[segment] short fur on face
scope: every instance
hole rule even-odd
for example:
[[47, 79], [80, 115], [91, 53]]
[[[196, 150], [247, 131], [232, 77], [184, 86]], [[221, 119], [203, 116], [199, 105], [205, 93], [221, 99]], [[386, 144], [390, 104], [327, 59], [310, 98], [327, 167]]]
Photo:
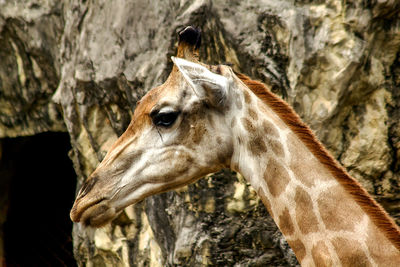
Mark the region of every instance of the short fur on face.
[[[101, 226], [115, 217], [124, 207], [137, 202], [148, 196], [177, 188], [193, 182], [207, 174], [229, 166], [229, 161], [232, 151], [229, 129], [220, 113], [225, 107], [225, 99], [229, 84], [228, 78], [212, 72], [202, 65], [178, 58], [173, 58], [176, 67], [163, 85], [149, 91], [138, 104], [129, 127], [121, 137], [117, 140], [93, 174], [88, 179], [78, 196], [71, 212], [71, 218], [75, 221], [82, 221], [85, 225], [96, 226]], [[167, 126], [155, 124], [155, 118], [161, 118], [171, 116], [177, 116], [173, 123]], [[218, 153], [214, 153], [217, 147]]]

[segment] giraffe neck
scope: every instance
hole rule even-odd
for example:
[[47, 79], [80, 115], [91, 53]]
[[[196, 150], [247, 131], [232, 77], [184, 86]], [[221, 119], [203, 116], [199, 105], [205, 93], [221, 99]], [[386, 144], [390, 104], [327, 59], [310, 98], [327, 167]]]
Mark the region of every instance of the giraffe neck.
[[279, 116], [245, 86], [234, 88], [232, 101], [237, 109], [231, 112], [231, 124], [234, 134], [234, 150], [231, 167], [242, 174], [256, 190], [269, 212], [287, 240], [302, 265], [331, 265], [335, 266], [346, 265], [354, 266], [371, 264], [376, 265], [389, 266], [400, 263], [400, 252], [396, 246], [368, 214], [335, 176]]

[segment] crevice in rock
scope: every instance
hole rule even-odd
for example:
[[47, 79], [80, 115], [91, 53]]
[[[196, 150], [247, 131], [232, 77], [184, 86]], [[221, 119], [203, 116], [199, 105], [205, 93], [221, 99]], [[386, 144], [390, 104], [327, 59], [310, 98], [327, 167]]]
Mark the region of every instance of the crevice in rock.
[[72, 223], [69, 219], [69, 211], [72, 205], [75, 194], [76, 176], [71, 161], [68, 156], [68, 152], [71, 148], [68, 133], [44, 133], [29, 137], [9, 138], [0, 140], [2, 148], [2, 156], [0, 160], [0, 171], [2, 180], [9, 180], [6, 204], [7, 212], [2, 215], [7, 217], [2, 218], [4, 235], [4, 253], [6, 266], [77, 266], [72, 251]]

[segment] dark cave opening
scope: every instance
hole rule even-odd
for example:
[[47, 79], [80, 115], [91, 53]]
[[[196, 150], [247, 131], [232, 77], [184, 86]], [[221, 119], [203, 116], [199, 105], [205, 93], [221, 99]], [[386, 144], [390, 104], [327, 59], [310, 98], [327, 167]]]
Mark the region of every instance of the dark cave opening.
[[69, 211], [72, 206], [75, 194], [76, 178], [72, 162], [68, 156], [68, 152], [71, 148], [69, 134], [49, 132], [29, 137], [9, 138], [1, 140], [2, 146], [0, 165], [1, 184], [5, 184], [9, 180], [7, 196], [8, 195], [5, 221], [3, 225], [4, 259], [5, 266], [76, 266], [72, 248], [72, 223], [69, 218]]

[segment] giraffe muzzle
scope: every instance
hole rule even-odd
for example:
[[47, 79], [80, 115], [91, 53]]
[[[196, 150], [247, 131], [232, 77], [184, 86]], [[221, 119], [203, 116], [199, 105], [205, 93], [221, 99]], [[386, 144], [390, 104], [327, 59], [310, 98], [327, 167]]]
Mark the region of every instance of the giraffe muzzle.
[[73, 208], [71, 209], [70, 216], [71, 220], [75, 222], [79, 222], [86, 226], [97, 227], [101, 227], [109, 222], [115, 217], [117, 213], [115, 209], [108, 204], [108, 198], [102, 198], [94, 202], [86, 203], [82, 202], [78, 200], [74, 204]]

